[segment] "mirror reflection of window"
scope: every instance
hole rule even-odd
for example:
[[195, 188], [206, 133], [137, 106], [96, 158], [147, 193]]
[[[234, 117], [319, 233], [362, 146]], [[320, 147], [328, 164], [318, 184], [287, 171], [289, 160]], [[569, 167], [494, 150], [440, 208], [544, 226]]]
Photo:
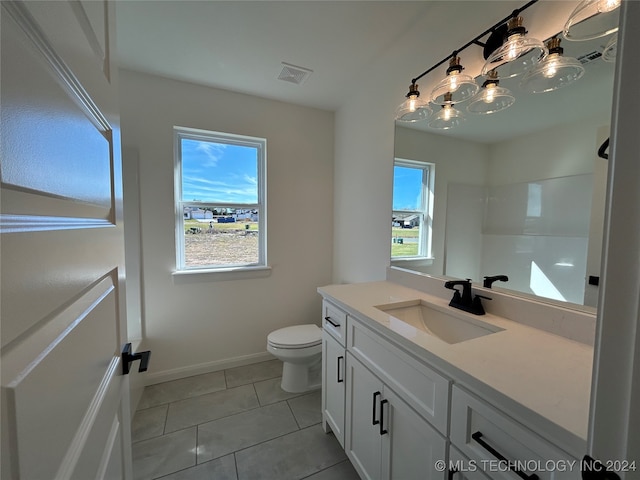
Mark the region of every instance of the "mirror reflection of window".
[[400, 259], [406, 259], [427, 258], [431, 257], [431, 235], [434, 168], [433, 164], [403, 159], [395, 159], [394, 164], [393, 197], [391, 258], [395, 260]]

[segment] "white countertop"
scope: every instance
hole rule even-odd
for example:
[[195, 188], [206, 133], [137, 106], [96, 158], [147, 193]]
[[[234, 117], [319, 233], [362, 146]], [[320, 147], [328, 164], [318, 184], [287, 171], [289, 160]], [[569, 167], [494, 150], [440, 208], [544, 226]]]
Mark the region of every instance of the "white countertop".
[[581, 457], [586, 451], [593, 354], [593, 347], [491, 314], [472, 317], [504, 329], [499, 332], [454, 344], [450, 344], [406, 324], [375, 308], [375, 305], [418, 299], [448, 308], [448, 301], [387, 281], [378, 282], [325, 286], [318, 289], [320, 294], [348, 310], [374, 328], [384, 327], [392, 338], [415, 354], [420, 355], [445, 374], [473, 389], [505, 398], [500, 407], [509, 413], [510, 402], [516, 402], [512, 410], [517, 417], [523, 410], [528, 424], [536, 426], [545, 423], [543, 430], [570, 453]]

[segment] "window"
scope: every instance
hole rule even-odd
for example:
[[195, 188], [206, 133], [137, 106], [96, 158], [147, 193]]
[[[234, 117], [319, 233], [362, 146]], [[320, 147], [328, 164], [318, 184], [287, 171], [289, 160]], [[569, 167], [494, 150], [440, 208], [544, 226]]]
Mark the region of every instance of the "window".
[[392, 222], [392, 239], [391, 256], [392, 260], [404, 259], [431, 258], [432, 217], [433, 213], [433, 190], [434, 164], [401, 159], [395, 159], [394, 166]]
[[177, 271], [217, 270], [266, 267], [266, 202], [265, 198], [266, 182], [266, 139], [175, 127], [174, 132], [175, 154], [175, 177]]

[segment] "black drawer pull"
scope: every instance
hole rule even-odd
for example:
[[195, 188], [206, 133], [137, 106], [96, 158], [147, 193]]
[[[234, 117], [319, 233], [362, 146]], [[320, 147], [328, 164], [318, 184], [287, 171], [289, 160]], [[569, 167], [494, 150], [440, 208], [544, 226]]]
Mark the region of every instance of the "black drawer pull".
[[384, 427], [384, 405], [389, 403], [387, 399], [385, 399], [380, 402], [380, 430], [379, 432], [381, 436], [387, 434], [388, 432]]
[[341, 378], [341, 360], [344, 361], [344, 356], [341, 356], [337, 357], [337, 383], [341, 383], [344, 382], [344, 378]]
[[472, 438], [480, 445], [495, 457], [499, 460], [506, 462], [510, 470], [524, 480], [539, 480], [539, 477], [535, 474], [528, 475], [520, 470], [511, 469], [511, 463], [503, 455], [490, 445], [483, 440], [482, 439], [483, 434], [479, 431], [472, 434]]
[[373, 394], [373, 403], [372, 412], [373, 410], [372, 419], [372, 425], [376, 425], [380, 423], [380, 421], [376, 419], [376, 411], [377, 397], [381, 395], [381, 391], [378, 391]]
[[328, 322], [333, 326], [337, 328], [339, 328], [341, 325], [339, 323], [335, 323], [331, 318], [330, 316], [326, 316], [325, 319]]

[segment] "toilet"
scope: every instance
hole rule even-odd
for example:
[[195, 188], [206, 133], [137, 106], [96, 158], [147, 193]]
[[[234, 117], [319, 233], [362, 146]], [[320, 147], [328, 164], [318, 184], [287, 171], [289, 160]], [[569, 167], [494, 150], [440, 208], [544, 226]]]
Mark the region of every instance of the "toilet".
[[282, 328], [269, 333], [267, 340], [267, 350], [283, 362], [283, 369], [281, 385], [282, 389], [288, 392], [297, 393], [314, 390], [321, 387], [322, 331], [316, 324], [306, 324]]

